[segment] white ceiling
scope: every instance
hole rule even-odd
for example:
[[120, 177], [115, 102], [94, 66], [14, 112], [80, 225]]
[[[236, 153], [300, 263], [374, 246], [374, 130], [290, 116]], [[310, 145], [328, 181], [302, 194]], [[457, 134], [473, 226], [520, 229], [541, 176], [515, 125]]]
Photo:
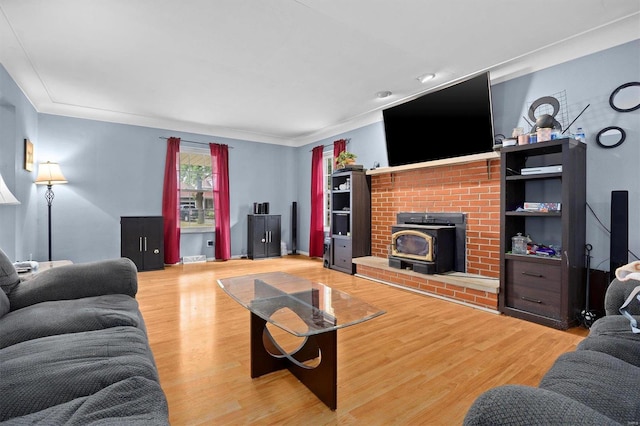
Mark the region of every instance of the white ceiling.
[[[490, 70], [493, 83], [640, 38], [640, 0], [333, 0], [0, 0], [0, 61], [39, 112], [294, 146], [300, 146], [379, 119], [382, 108], [481, 71]], [[424, 86], [415, 77], [430, 71], [438, 76]], [[394, 92], [390, 98], [379, 100], [375, 94], [385, 89]]]

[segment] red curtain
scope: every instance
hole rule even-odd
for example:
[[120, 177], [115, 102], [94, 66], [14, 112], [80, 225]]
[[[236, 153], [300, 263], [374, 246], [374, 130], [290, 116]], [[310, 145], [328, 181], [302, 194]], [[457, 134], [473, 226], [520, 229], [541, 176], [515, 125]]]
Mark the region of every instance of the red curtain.
[[164, 264], [175, 264], [180, 262], [180, 237], [179, 206], [179, 164], [180, 138], [170, 137], [167, 142], [167, 148], [165, 166], [162, 208], [162, 213], [164, 220]]
[[323, 191], [324, 187], [323, 182], [323, 145], [313, 148], [312, 153], [311, 176], [311, 209], [310, 230], [309, 253], [309, 257], [322, 257], [324, 253], [324, 238], [323, 215]]
[[215, 258], [221, 260], [227, 260], [231, 258], [230, 229], [230, 214], [228, 160], [228, 146], [223, 144], [218, 144], [210, 143], [211, 162], [212, 168], [213, 195], [215, 215]]
[[337, 164], [336, 159], [341, 152], [346, 151], [346, 148], [347, 142], [345, 139], [342, 139], [334, 141], [333, 150], [333, 156], [334, 160], [333, 163], [333, 167], [334, 171], [337, 167]]

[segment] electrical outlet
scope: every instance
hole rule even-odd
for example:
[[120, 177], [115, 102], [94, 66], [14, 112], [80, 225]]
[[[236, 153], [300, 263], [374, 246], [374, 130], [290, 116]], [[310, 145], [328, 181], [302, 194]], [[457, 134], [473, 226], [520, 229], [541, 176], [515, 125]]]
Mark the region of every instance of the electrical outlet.
[[207, 240], [207, 245], [208, 247], [212, 247], [214, 246], [213, 241], [214, 240]]

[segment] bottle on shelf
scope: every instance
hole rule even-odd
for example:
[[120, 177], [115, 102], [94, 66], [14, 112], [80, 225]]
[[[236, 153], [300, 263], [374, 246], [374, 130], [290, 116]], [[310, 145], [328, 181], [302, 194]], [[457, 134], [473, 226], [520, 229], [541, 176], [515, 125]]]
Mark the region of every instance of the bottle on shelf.
[[585, 133], [582, 127], [578, 127], [576, 132], [575, 135], [575, 139], [583, 143], [586, 143], [586, 138]]

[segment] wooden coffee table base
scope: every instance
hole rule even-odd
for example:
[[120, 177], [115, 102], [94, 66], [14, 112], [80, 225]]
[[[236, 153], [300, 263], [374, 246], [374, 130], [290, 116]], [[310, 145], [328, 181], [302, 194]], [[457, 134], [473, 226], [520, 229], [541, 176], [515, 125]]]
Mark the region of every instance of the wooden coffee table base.
[[[250, 312], [251, 377], [255, 378], [278, 370], [287, 369], [332, 410], [337, 409], [337, 330], [369, 320], [386, 312], [342, 291], [302, 278], [282, 272], [271, 272], [221, 279], [217, 282], [225, 292]], [[296, 338], [295, 345], [287, 344]]]
[[[251, 377], [255, 378], [276, 371], [287, 369], [332, 410], [337, 409], [337, 331], [333, 330], [318, 334], [307, 336], [304, 343], [294, 352], [288, 353], [275, 341], [266, 326], [268, 322], [251, 312]], [[320, 356], [320, 363], [313, 367], [308, 366], [303, 363], [316, 357]]]

